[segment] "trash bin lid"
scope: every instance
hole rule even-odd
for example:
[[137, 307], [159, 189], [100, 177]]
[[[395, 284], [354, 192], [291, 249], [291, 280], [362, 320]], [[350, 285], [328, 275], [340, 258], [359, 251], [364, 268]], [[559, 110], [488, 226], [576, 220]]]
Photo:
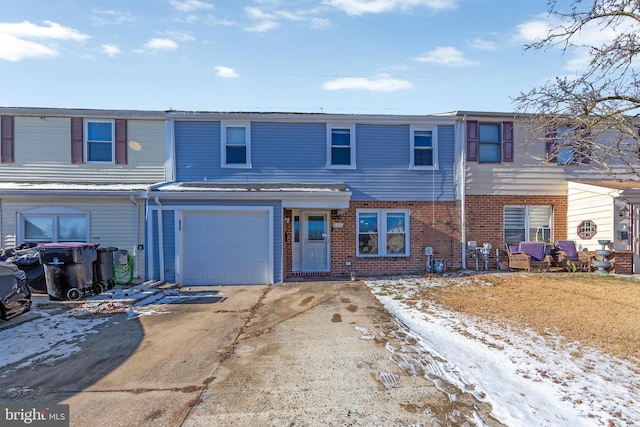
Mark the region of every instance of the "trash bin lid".
[[37, 246], [38, 249], [43, 248], [86, 248], [84, 249], [91, 248], [97, 248], [98, 244], [79, 242], [59, 242], [57, 243], [39, 243]]

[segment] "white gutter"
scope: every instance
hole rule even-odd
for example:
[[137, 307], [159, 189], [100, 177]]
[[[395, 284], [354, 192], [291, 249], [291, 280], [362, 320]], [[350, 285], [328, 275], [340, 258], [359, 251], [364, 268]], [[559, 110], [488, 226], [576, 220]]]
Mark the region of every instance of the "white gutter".
[[165, 122], [165, 158], [164, 162], [165, 176], [165, 181], [174, 181], [176, 176], [175, 155], [174, 119], [168, 117]]
[[460, 150], [456, 150], [460, 153], [459, 166], [459, 170], [461, 206], [461, 230], [462, 258], [461, 263], [462, 269], [467, 269], [466, 260], [466, 184], [466, 155], [465, 130], [467, 115], [465, 114], [462, 119], [462, 123], [458, 122], [457, 124], [458, 128], [458, 140], [461, 146]]
[[155, 197], [155, 202], [158, 207], [158, 231], [159, 257], [160, 281], [164, 281], [164, 250], [163, 227], [163, 222], [162, 218], [163, 216], [162, 205], [160, 202], [159, 197]]
[[134, 236], [133, 252], [134, 268], [134, 277], [138, 278], [138, 255], [137, 250], [139, 242], [139, 215], [140, 209], [139, 204], [135, 201], [135, 197], [132, 195], [130, 195], [130, 201], [134, 204], [135, 208]]

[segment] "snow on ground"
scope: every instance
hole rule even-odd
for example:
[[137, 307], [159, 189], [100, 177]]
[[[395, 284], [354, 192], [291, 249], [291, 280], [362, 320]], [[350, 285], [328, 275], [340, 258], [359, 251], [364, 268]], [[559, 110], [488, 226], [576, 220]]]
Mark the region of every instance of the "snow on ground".
[[[96, 328], [112, 319], [108, 316], [96, 316], [94, 314], [124, 312], [129, 320], [148, 315], [163, 314], [169, 312], [168, 305], [172, 303], [186, 303], [214, 298], [221, 300], [224, 296], [216, 291], [190, 292], [183, 292], [173, 289], [160, 290], [145, 283], [131, 287], [118, 287], [99, 295], [77, 303], [72, 303], [73, 307], [70, 311], [59, 312], [65, 303], [48, 302], [44, 304], [47, 308], [39, 308], [30, 313], [23, 314], [20, 316], [36, 316], [40, 318], [20, 323], [0, 330], [0, 342], [3, 348], [0, 360], [0, 369], [13, 365], [16, 369], [42, 363], [52, 364], [57, 360], [68, 357], [81, 349], [78, 344], [86, 339], [87, 335], [98, 333]], [[0, 375], [8, 375], [8, 371], [0, 371]], [[48, 298], [43, 296], [37, 298]]]
[[492, 405], [494, 417], [508, 426], [623, 426], [640, 425], [640, 363], [636, 364], [604, 354], [595, 349], [582, 347], [579, 343], [567, 343], [550, 333], [543, 337], [531, 330], [512, 330], [423, 301], [421, 306], [410, 307], [402, 301], [409, 299], [420, 287], [445, 285], [437, 279], [397, 278], [389, 280], [367, 280], [366, 284], [395, 317], [402, 322], [430, 356], [428, 360], [431, 365], [426, 376], [435, 382], [444, 380]]

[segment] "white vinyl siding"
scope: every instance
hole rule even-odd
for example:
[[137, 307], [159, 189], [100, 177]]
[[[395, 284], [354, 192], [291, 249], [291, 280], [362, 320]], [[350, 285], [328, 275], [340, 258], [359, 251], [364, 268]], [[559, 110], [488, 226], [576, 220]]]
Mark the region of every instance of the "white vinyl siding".
[[593, 180], [610, 179], [610, 175], [596, 170], [595, 165], [584, 165], [578, 168], [573, 165], [565, 166], [547, 162], [545, 136], [541, 135], [537, 142], [532, 142], [523, 123], [515, 122], [514, 127], [514, 161], [509, 163], [488, 163], [466, 162], [466, 173], [465, 182], [467, 195], [511, 195], [534, 196], [567, 196], [567, 180]]
[[[103, 247], [116, 247], [133, 253], [135, 244], [144, 244], [144, 203], [141, 199], [137, 201], [140, 207], [137, 220], [138, 239], [135, 239], [136, 222], [135, 207], [128, 198], [118, 199], [83, 199], [65, 198], [64, 200], [48, 198], [39, 202], [23, 199], [3, 199], [1, 206], [1, 230], [3, 238], [2, 247], [9, 248], [20, 244], [18, 233], [18, 223], [19, 213], [35, 210], [68, 211], [85, 212], [89, 218], [89, 233], [88, 242], [99, 244]], [[137, 261], [138, 270], [137, 275], [142, 276], [144, 271], [144, 252], [138, 252]]]
[[163, 120], [128, 120], [128, 162], [125, 166], [102, 162], [77, 164], [71, 164], [71, 126], [69, 118], [49, 117], [25, 117], [15, 116], [15, 124], [14, 163], [4, 163], [0, 165], [0, 180], [6, 182], [24, 181], [35, 182], [47, 182], [120, 183], [154, 183], [164, 181], [165, 128]]

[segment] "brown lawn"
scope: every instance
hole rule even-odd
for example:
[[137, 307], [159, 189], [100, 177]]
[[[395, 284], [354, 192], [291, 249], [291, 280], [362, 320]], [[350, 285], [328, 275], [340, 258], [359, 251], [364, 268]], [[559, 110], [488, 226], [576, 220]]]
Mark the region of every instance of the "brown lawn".
[[455, 286], [424, 288], [421, 297], [431, 299], [452, 310], [498, 322], [526, 325], [542, 335], [550, 331], [570, 341], [578, 341], [585, 345], [596, 347], [615, 356], [632, 360], [640, 357], [640, 280], [626, 277], [602, 276], [591, 273], [502, 273], [498, 274], [483, 274], [465, 278], [465, 282], [472, 281], [472, 285], [456, 286], [460, 279], [446, 278]]

